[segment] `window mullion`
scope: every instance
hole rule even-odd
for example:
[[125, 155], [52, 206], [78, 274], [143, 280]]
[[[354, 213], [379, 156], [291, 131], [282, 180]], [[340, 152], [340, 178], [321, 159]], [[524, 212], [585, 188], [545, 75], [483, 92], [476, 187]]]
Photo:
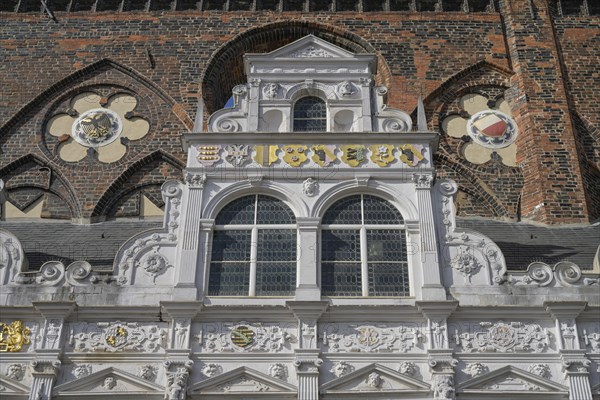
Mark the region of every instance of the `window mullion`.
[[258, 237], [258, 229], [256, 226], [252, 228], [251, 237], [251, 243], [250, 266], [249, 289], [249, 296], [256, 296], [256, 277], [257, 267]]
[[361, 269], [362, 295], [365, 297], [369, 295], [368, 274], [368, 263], [367, 232], [366, 228], [364, 226], [360, 228], [360, 247]]

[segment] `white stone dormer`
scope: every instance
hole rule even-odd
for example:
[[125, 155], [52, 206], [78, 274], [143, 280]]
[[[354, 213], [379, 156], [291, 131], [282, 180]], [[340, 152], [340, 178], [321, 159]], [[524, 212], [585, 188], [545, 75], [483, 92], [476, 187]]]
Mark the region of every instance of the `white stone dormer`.
[[307, 130], [324, 132], [403, 132], [412, 130], [412, 121], [407, 113], [386, 106], [384, 100], [388, 89], [382, 86], [374, 86], [374, 76], [377, 71], [377, 57], [373, 54], [354, 54], [312, 35], [308, 35], [288, 45], [266, 54], [248, 54], [244, 56], [245, 72], [249, 82], [233, 88], [234, 107], [217, 111], [209, 119], [208, 128], [210, 132], [307, 132], [294, 123], [294, 113], [300, 100], [316, 102], [318, 107], [322, 107], [323, 119], [319, 128]]

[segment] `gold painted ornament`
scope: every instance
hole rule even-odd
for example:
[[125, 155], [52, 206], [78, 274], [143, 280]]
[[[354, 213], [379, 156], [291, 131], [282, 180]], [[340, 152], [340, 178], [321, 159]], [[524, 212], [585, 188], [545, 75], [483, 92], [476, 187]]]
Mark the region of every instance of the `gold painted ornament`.
[[299, 167], [300, 165], [308, 160], [307, 151], [308, 153], [308, 147], [304, 145], [286, 145], [282, 147], [284, 153], [283, 160], [288, 164], [294, 167]]
[[371, 150], [371, 160], [377, 164], [381, 167], [385, 167], [395, 160], [393, 153], [394, 149], [394, 145], [384, 144], [378, 144], [376, 145], [372, 145], [368, 148]]
[[363, 145], [342, 145], [341, 148], [343, 152], [342, 161], [348, 165], [352, 167], [356, 167], [367, 160], [367, 148]]
[[0, 322], [0, 352], [20, 352], [24, 345], [30, 344], [30, 337], [31, 332], [29, 328], [25, 327], [24, 322], [17, 320], [9, 324]]
[[122, 326], [118, 325], [110, 328], [106, 333], [106, 342], [109, 346], [114, 347], [119, 347], [125, 345], [127, 342], [128, 332], [126, 328]]
[[207, 166], [211, 166], [221, 159], [220, 154], [221, 146], [211, 146], [201, 145], [196, 147], [198, 153], [197, 160], [202, 164]]
[[423, 152], [424, 146], [422, 145], [405, 144], [398, 147], [401, 153], [399, 159], [405, 164], [409, 166], [414, 167], [418, 165], [421, 161], [425, 159]]
[[319, 145], [315, 145], [311, 148], [313, 152], [312, 159], [314, 162], [322, 167], [327, 167], [338, 158], [335, 154], [336, 145], [325, 145], [321, 144]]
[[232, 343], [237, 346], [244, 348], [250, 346], [254, 341], [255, 336], [255, 332], [250, 328], [246, 326], [238, 326], [233, 329], [232, 330], [230, 335]]
[[255, 153], [254, 160], [259, 164], [263, 166], [269, 166], [277, 161], [278, 161], [277, 151], [279, 150], [279, 147], [275, 145], [254, 145]]

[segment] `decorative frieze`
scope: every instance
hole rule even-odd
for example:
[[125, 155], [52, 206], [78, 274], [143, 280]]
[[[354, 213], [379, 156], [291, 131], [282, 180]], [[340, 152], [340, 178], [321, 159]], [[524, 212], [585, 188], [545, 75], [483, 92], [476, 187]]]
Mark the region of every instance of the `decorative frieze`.
[[238, 323], [210, 324], [204, 324], [201, 329], [201, 332], [196, 336], [201, 347], [202, 351], [212, 353], [219, 352], [275, 352], [290, 351], [293, 344], [297, 343], [298, 339], [291, 331], [296, 327], [290, 326], [282, 326], [278, 324], [272, 324], [252, 323], [243, 321]]
[[460, 333], [457, 329], [454, 336], [457, 347], [464, 352], [524, 352], [541, 353], [547, 351], [549, 339], [547, 331], [537, 324], [528, 324], [520, 322], [512, 322], [508, 323], [500, 322], [480, 322], [481, 330], [470, 333], [468, 332]]
[[74, 351], [80, 352], [99, 351], [117, 352], [122, 351], [132, 351], [155, 352], [164, 346], [163, 342], [165, 335], [165, 331], [157, 326], [150, 325], [144, 326], [135, 322], [101, 322], [97, 323], [77, 323], [72, 326], [69, 341], [73, 346]]
[[525, 274], [513, 272], [506, 277], [507, 282], [512, 285], [519, 286], [557, 287], [591, 286], [592, 285], [596, 286], [600, 284], [600, 279], [584, 277], [579, 266], [569, 261], [562, 261], [552, 266], [542, 262], [534, 262], [529, 265]]
[[30, 336], [32, 332], [29, 328], [25, 326], [24, 322], [20, 320], [16, 320], [10, 323], [0, 322], [0, 352], [19, 352], [23, 350], [23, 347], [28, 345], [31, 343]]
[[414, 328], [402, 326], [398, 327], [389, 327], [386, 325], [353, 325], [332, 324], [324, 326], [320, 335], [323, 347], [323, 351], [334, 352], [408, 352], [422, 341], [423, 337], [421, 332], [418, 328]]

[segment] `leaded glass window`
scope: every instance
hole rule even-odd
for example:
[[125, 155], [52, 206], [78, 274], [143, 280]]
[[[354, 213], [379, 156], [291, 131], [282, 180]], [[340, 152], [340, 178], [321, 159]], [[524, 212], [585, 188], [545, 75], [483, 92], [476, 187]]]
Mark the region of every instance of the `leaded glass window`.
[[296, 221], [292, 210], [280, 200], [265, 195], [250, 195], [238, 199], [225, 206], [218, 214], [215, 221], [216, 226], [212, 242], [208, 294], [216, 296], [292, 296], [296, 285]]
[[318, 131], [322, 132], [326, 131], [327, 125], [326, 120], [327, 114], [325, 102], [320, 98], [312, 96], [302, 98], [295, 103], [293, 115], [293, 132], [309, 132]]
[[397, 209], [387, 201], [371, 195], [354, 195], [342, 199], [333, 204], [325, 213], [322, 219], [321, 244], [321, 293], [326, 296], [406, 296], [410, 294], [405, 230], [403, 217]]

